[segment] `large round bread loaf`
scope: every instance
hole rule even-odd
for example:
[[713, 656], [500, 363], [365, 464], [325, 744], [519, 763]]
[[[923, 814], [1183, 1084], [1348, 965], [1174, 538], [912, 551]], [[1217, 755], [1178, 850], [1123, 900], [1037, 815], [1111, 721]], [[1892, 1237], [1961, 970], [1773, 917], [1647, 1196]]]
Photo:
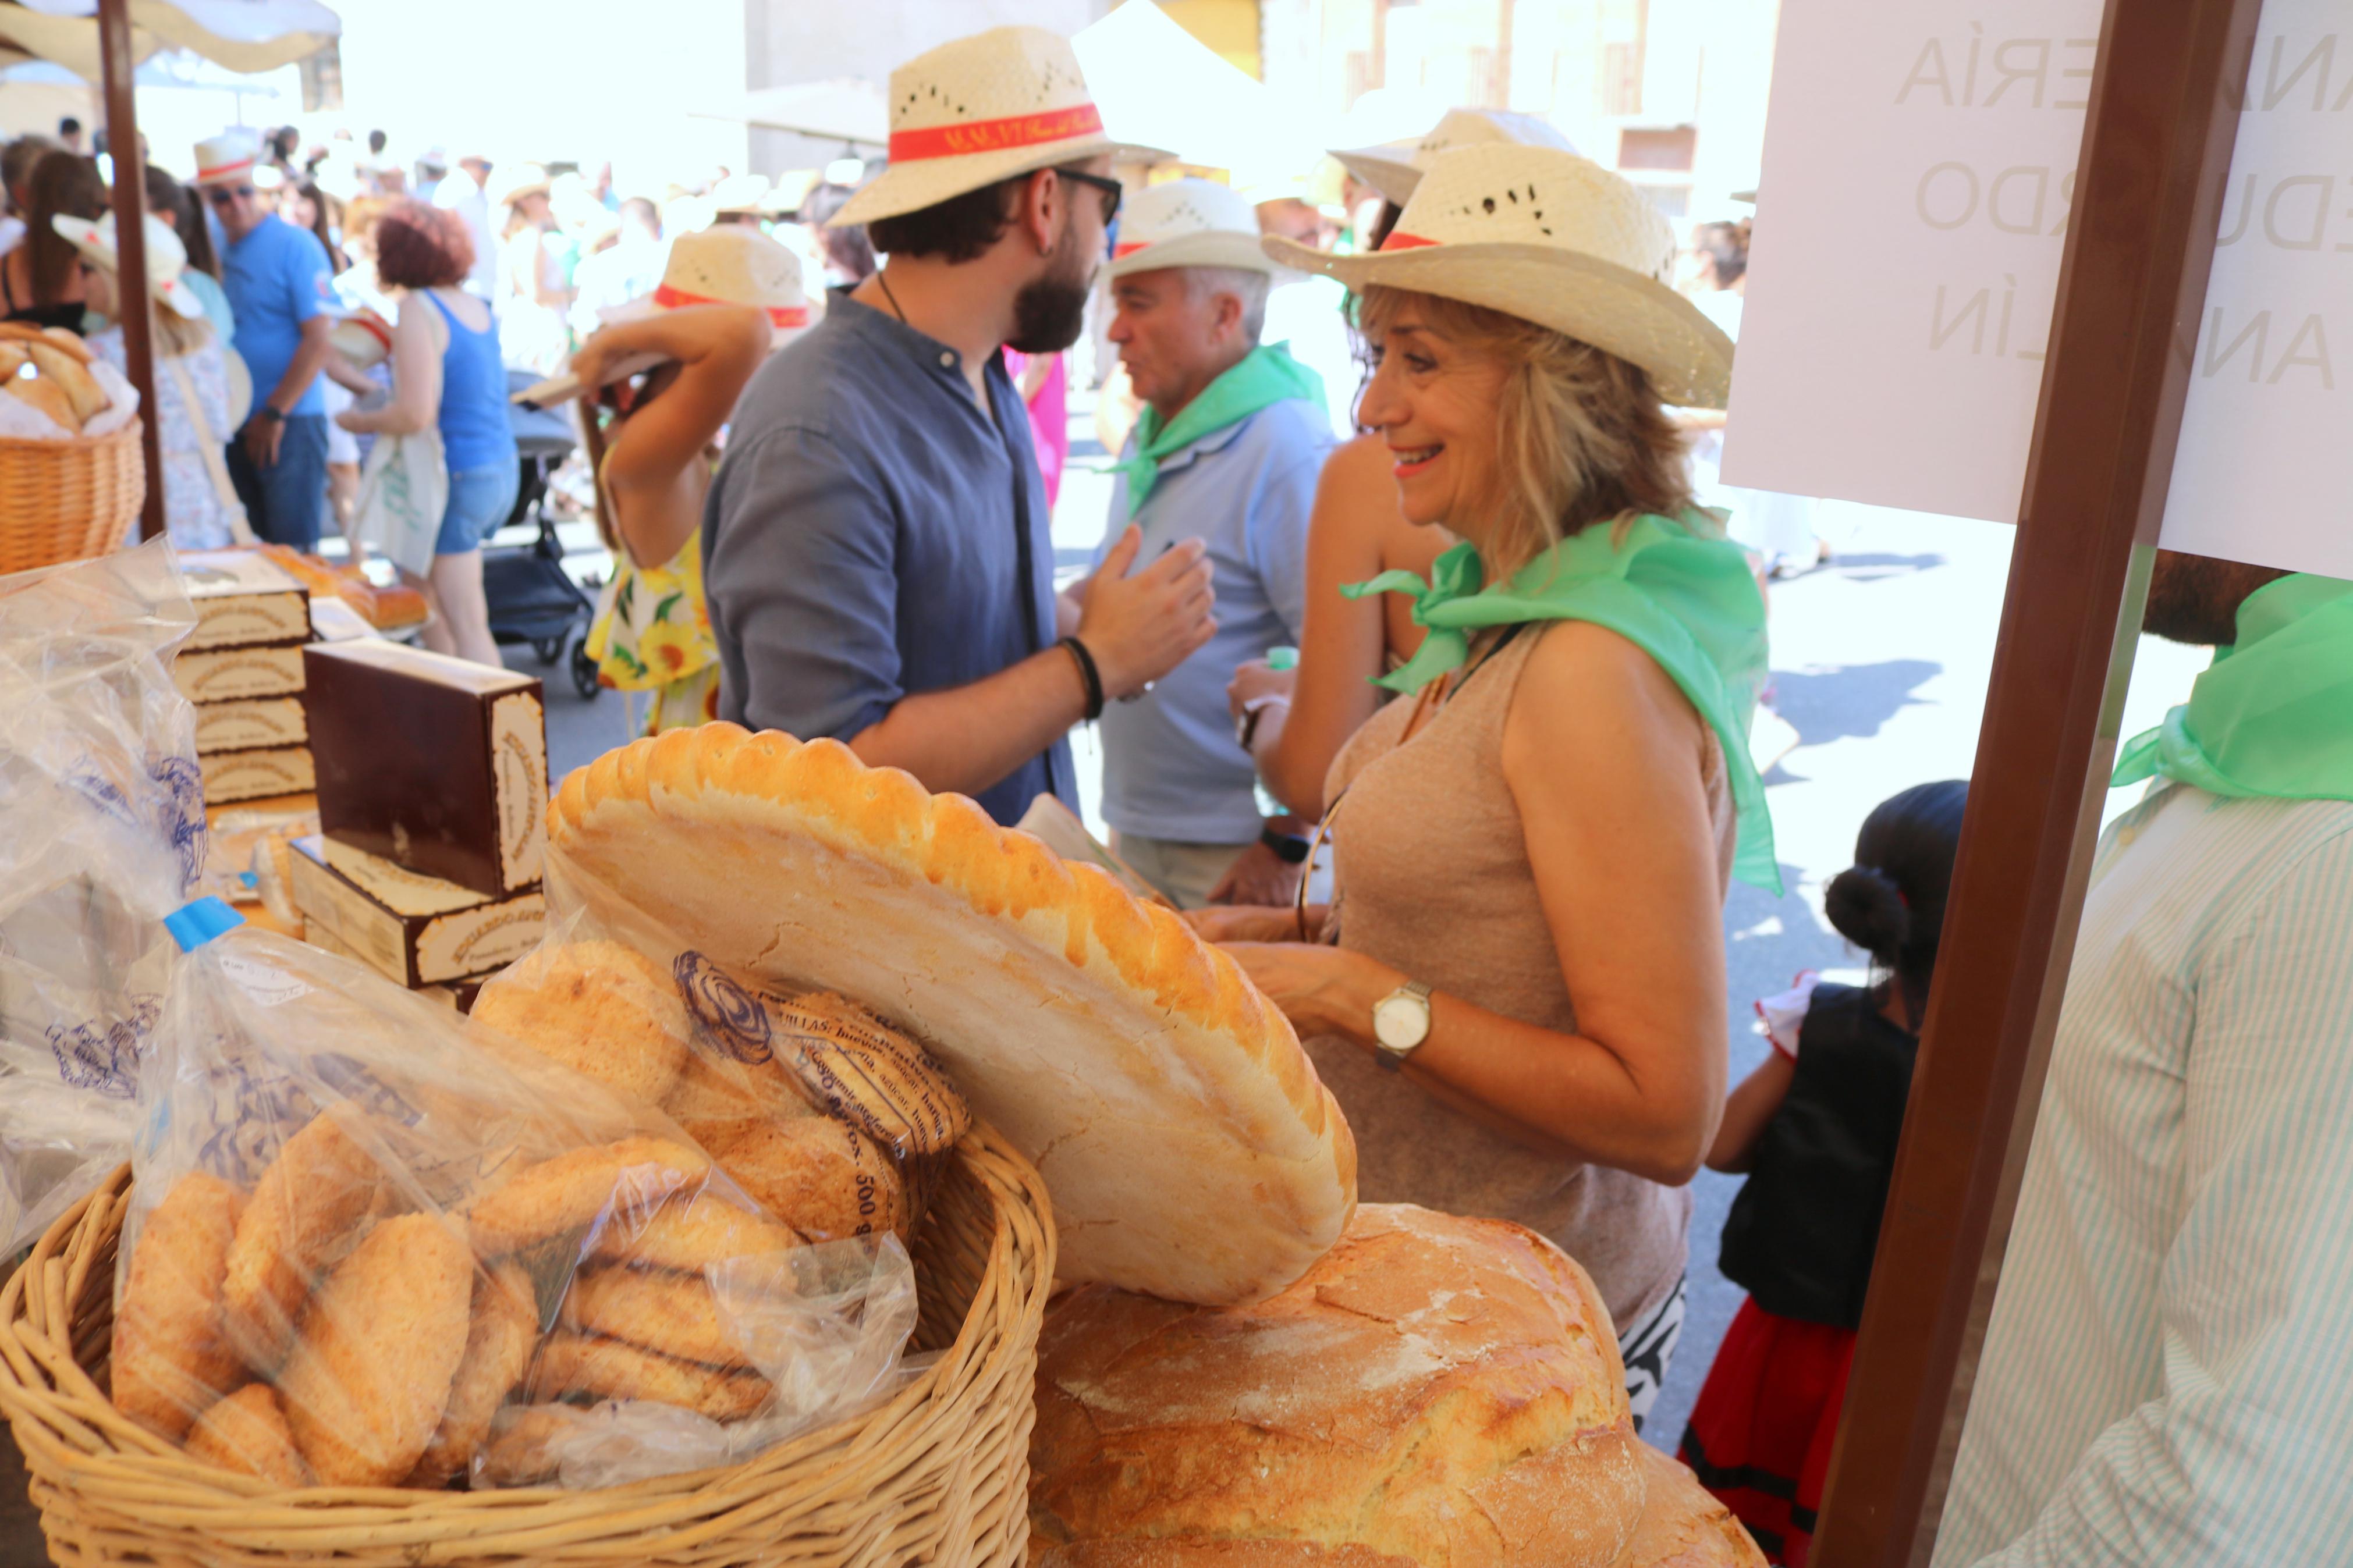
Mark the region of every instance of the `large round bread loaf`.
[[[1689, 1469], [1646, 1443], [1638, 1452], [1646, 1480], [1645, 1501], [1632, 1539], [1611, 1568], [1766, 1568], [1767, 1560], [1729, 1510], [1703, 1489]], [[1419, 1568], [1409, 1561], [1356, 1545], [1328, 1546], [1299, 1541], [1254, 1538], [1218, 1540], [1197, 1536], [1095, 1540], [1050, 1546], [1033, 1541], [1027, 1568]]]
[[[1547, 1241], [1514, 1224], [1450, 1217], [1407, 1205], [1364, 1205], [1337, 1246], [1293, 1287], [1260, 1304], [1219, 1310], [1185, 1307], [1096, 1286], [1051, 1305], [1040, 1341], [1029, 1515], [1035, 1556], [1086, 1542], [1162, 1538], [1268, 1543], [1235, 1562], [1365, 1563], [1376, 1553], [1435, 1568], [1613, 1568], [1634, 1539], [1647, 1489], [1610, 1318], [1585, 1272]], [[1221, 1556], [1161, 1555], [1175, 1545], [1136, 1554], [1073, 1552], [1071, 1564], [1219, 1563]]]
[[929, 795], [901, 771], [865, 768], [845, 746], [716, 723], [635, 742], [568, 776], [550, 811], [551, 873], [589, 902], [619, 900], [664, 925], [695, 959], [681, 973], [707, 975], [714, 995], [688, 1001], [700, 1018], [740, 1021], [739, 1054], [758, 1060], [767, 1036], [762, 1002], [737, 981], [833, 990], [871, 1009], [944, 1060], [975, 1108], [1037, 1163], [1053, 1198], [1063, 1281], [1109, 1283], [1176, 1300], [1223, 1304], [1261, 1300], [1294, 1281], [1337, 1238], [1355, 1201], [1355, 1151], [1347, 1128], [1279, 1010], [1261, 997], [1235, 964], [1166, 910], [1144, 907], [1094, 868], [1066, 864], [1028, 836], [1001, 829], [964, 796]]

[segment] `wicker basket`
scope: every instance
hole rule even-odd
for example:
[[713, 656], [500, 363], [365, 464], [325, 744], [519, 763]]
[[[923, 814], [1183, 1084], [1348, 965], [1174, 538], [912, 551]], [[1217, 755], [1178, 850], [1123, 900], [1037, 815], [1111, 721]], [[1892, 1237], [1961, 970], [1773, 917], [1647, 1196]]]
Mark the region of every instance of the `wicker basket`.
[[42, 440], [0, 437], [0, 574], [105, 554], [120, 545], [142, 508], [146, 489], [140, 419], [135, 418], [113, 433], [92, 439]]
[[887, 1406], [785, 1444], [745, 1464], [586, 1492], [536, 1489], [461, 1493], [320, 1488], [290, 1492], [199, 1463], [116, 1414], [104, 1393], [116, 1246], [132, 1184], [127, 1167], [53, 1226], [0, 1293], [0, 1403], [23, 1449], [51, 1555], [58, 1564], [804, 1564], [864, 1568], [915, 1563], [999, 1568], [1020, 1563], [1027, 1544], [1027, 1459], [1037, 1341], [1053, 1272], [1054, 1238], [1045, 1190], [1035, 1171], [994, 1131], [978, 1127], [964, 1141], [913, 1247], [923, 1296], [917, 1346], [945, 1354]]

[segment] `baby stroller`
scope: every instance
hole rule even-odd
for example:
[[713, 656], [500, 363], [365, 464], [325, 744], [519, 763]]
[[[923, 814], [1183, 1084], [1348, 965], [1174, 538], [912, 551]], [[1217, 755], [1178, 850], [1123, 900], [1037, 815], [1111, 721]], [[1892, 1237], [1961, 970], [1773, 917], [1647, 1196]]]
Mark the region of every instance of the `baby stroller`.
[[[583, 700], [594, 700], [599, 689], [597, 668], [584, 647], [596, 606], [564, 568], [564, 549], [547, 503], [550, 476], [572, 454], [577, 436], [567, 412], [543, 410], [510, 404], [510, 423], [519, 448], [521, 480], [515, 507], [503, 527], [536, 523], [537, 537], [532, 543], [483, 549], [483, 584], [492, 637], [501, 644], [528, 644], [544, 667], [565, 659], [574, 689]], [[529, 371], [509, 371], [510, 393], [526, 388], [540, 378]]]

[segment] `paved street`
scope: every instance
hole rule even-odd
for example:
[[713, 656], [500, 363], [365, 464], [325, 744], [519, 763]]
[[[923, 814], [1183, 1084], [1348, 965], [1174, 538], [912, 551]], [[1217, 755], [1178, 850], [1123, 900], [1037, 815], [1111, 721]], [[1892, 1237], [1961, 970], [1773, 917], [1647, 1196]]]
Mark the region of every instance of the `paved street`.
[[[1766, 1047], [1753, 1029], [1753, 1003], [1807, 969], [1860, 972], [1857, 960], [1820, 918], [1821, 887], [1851, 860], [1855, 832], [1871, 807], [1905, 786], [1969, 774], [2010, 554], [2009, 527], [1831, 503], [1823, 524], [1838, 552], [1831, 565], [1773, 588], [1775, 700], [1800, 740], [1767, 779], [1788, 891], [1780, 898], [1736, 885], [1726, 908], [1732, 1081], [1754, 1068]], [[1704, 1173], [1694, 1184], [1690, 1310], [1685, 1336], [1647, 1435], [1669, 1446], [1678, 1434], [1741, 1294], [1715, 1270], [1717, 1238], [1737, 1180]], [[1080, 409], [1073, 414], [1073, 470], [1067, 476], [1055, 521], [1056, 558], [1065, 574], [1080, 570], [1100, 536], [1110, 481], [1075, 465], [1100, 460]], [[630, 733], [615, 694], [583, 704], [559, 681], [548, 689], [551, 763], [558, 778]], [[2123, 732], [2128, 735], [2156, 722], [2205, 662], [2205, 654], [2144, 639]], [[1090, 805], [1100, 764], [1083, 734], [1077, 748]], [[509, 658], [537, 671], [520, 649]]]

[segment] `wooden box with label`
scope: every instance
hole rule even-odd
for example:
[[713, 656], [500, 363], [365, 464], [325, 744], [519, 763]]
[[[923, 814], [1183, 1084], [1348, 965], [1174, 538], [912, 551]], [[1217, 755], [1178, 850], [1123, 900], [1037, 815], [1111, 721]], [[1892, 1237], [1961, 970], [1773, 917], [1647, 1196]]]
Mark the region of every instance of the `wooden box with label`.
[[331, 944], [412, 990], [475, 980], [501, 969], [538, 944], [544, 928], [545, 900], [537, 888], [510, 896], [492, 897], [405, 868], [343, 844], [313, 836], [294, 841], [290, 879], [295, 904], [304, 917], [307, 935], [324, 935]]
[[323, 830], [328, 837], [422, 874], [497, 899], [535, 886], [541, 876], [548, 792], [542, 688], [537, 679], [388, 642], [366, 640], [305, 647], [306, 708]]
[[241, 802], [309, 793], [314, 785], [313, 757], [305, 746], [292, 746], [220, 752], [200, 752], [197, 760], [206, 805]]
[[229, 647], [303, 643], [311, 636], [310, 594], [303, 584], [272, 562], [255, 552], [231, 549], [186, 552], [179, 557], [198, 624], [184, 647], [190, 652]]

